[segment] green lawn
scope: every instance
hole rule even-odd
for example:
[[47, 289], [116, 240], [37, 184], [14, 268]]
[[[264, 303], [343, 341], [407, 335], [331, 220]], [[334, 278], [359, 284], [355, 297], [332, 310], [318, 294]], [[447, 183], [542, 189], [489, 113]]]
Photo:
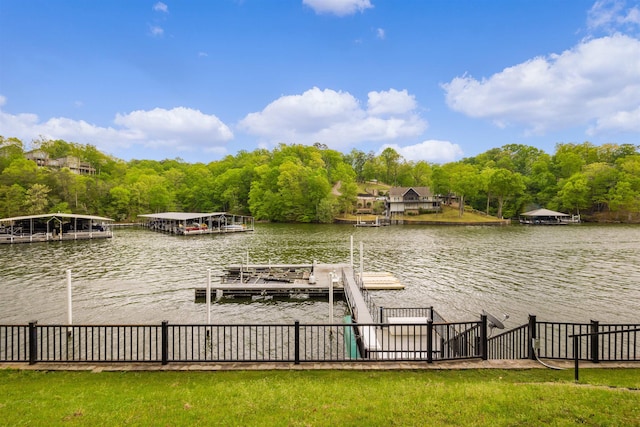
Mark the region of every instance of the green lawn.
[[530, 370], [327, 371], [127, 372], [61, 372], [0, 370], [0, 425], [15, 426], [19, 425], [40, 426], [71, 425], [112, 426], [117, 425], [172, 426], [180, 425], [295, 426], [422, 426], [431, 425], [474, 426], [553, 425], [640, 426], [640, 369], [581, 369], [581, 384], [573, 383], [573, 371]]

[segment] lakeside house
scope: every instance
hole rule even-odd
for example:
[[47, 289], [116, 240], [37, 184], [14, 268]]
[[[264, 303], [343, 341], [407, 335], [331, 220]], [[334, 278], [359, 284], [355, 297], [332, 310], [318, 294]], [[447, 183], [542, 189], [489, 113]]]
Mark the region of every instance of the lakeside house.
[[441, 210], [441, 201], [439, 197], [433, 194], [428, 187], [393, 187], [388, 191], [387, 206], [387, 211], [390, 217], [396, 214], [402, 214], [415, 215], [426, 212], [437, 212]]
[[34, 150], [25, 154], [25, 158], [33, 161], [40, 167], [47, 167], [57, 169], [68, 168], [73, 173], [81, 175], [92, 175], [96, 174], [96, 170], [90, 163], [81, 161], [80, 159], [74, 156], [67, 156], [56, 159], [50, 159], [48, 154], [41, 150]]

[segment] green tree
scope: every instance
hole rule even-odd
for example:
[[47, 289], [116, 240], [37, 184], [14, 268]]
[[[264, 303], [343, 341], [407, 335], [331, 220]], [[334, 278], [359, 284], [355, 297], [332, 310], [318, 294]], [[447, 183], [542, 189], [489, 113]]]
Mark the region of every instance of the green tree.
[[110, 189], [111, 205], [110, 215], [115, 218], [122, 221], [132, 219], [130, 210], [131, 198], [131, 190], [122, 186], [117, 186]]
[[380, 155], [381, 162], [384, 167], [385, 178], [384, 180], [387, 184], [392, 185], [398, 185], [398, 179], [399, 169], [402, 158], [399, 153], [392, 148], [387, 146]]
[[525, 190], [525, 186], [523, 178], [521, 174], [502, 168], [495, 169], [490, 175], [488, 182], [488, 188], [489, 194], [491, 194], [497, 198], [498, 204], [497, 216], [502, 219], [503, 213], [503, 208], [505, 200], [511, 196], [515, 196], [521, 193]]
[[345, 160], [349, 163], [355, 173], [356, 181], [359, 182], [365, 182], [364, 170], [364, 166], [368, 158], [367, 154], [361, 151], [356, 149], [352, 149], [350, 153], [346, 157], [345, 155]]
[[589, 195], [590, 191], [587, 177], [582, 173], [576, 173], [567, 180], [564, 183], [558, 193], [562, 206], [573, 212], [574, 211], [579, 215], [581, 209], [586, 209], [589, 205]]
[[0, 217], [8, 217], [19, 216], [23, 211], [23, 204], [25, 200], [26, 191], [20, 184], [14, 184], [10, 186], [0, 186]]
[[458, 196], [459, 210], [459, 216], [464, 216], [465, 200], [465, 196], [475, 195], [480, 189], [481, 182], [479, 178], [479, 171], [473, 166], [462, 162], [452, 163], [448, 174], [450, 180], [451, 190]]
[[42, 214], [47, 213], [47, 209], [49, 205], [48, 195], [51, 190], [45, 185], [35, 183], [25, 192], [25, 200], [24, 204], [27, 215]]

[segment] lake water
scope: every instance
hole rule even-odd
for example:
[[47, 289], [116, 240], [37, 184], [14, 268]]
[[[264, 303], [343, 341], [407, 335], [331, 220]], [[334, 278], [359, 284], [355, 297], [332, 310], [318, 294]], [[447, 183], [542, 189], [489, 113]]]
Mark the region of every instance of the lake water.
[[[504, 227], [395, 226], [375, 228], [356, 228], [346, 225], [256, 224], [256, 232], [184, 237], [166, 235], [142, 229], [116, 229], [114, 239], [10, 245], [0, 245], [0, 324], [22, 324], [32, 320], [45, 324], [66, 323], [66, 270], [71, 268], [73, 280], [73, 319], [75, 324], [149, 324], [167, 320], [172, 323], [205, 323], [206, 305], [194, 302], [194, 288], [206, 286], [207, 269], [219, 276], [225, 265], [247, 261], [247, 252], [251, 263], [275, 263], [348, 262], [350, 257], [350, 235], [354, 237], [354, 261], [358, 265], [360, 241], [364, 242], [364, 271], [389, 271], [407, 285], [403, 291], [377, 291], [373, 293], [376, 304], [388, 307], [425, 307], [431, 305], [448, 320], [473, 320], [485, 309], [497, 316], [510, 314], [505, 326], [512, 327], [525, 323], [528, 314], [536, 314], [539, 320], [562, 321], [640, 322], [640, 226], [586, 225], [547, 227], [527, 227], [516, 225]], [[215, 323], [255, 323], [328, 322], [328, 302], [303, 300], [232, 303], [213, 303], [211, 320]], [[336, 320], [345, 311], [344, 304], [337, 302], [335, 309]]]

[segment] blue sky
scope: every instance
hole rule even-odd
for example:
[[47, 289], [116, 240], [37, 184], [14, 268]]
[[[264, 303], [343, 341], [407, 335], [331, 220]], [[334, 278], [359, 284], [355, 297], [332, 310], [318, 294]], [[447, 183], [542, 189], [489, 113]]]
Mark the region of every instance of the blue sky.
[[181, 158], [190, 162], [210, 162], [242, 150], [271, 149], [279, 143], [323, 144], [345, 153], [353, 149], [378, 153], [390, 145], [409, 161], [450, 162], [511, 143], [531, 145], [552, 153], [559, 142], [625, 143], [640, 144], [640, 0], [235, 0], [92, 1], [68, 0], [0, 0], [0, 136], [21, 138], [28, 146], [36, 138], [51, 138], [93, 145], [123, 160]]

